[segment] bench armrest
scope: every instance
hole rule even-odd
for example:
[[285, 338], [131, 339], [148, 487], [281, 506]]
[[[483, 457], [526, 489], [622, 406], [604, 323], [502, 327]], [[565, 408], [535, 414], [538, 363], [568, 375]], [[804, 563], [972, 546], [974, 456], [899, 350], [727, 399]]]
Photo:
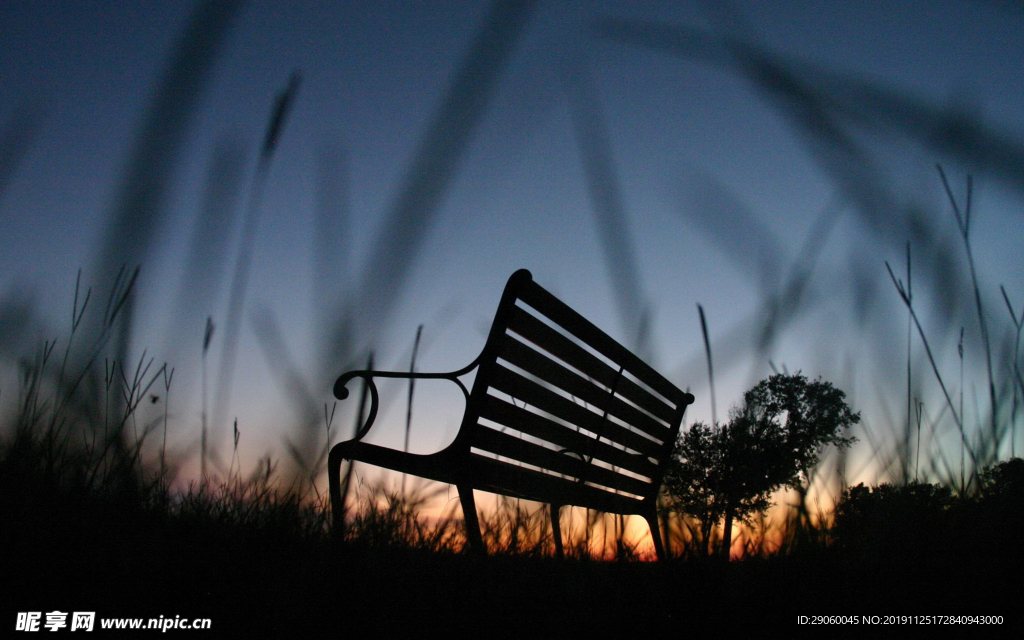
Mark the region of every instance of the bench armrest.
[[337, 399], [344, 400], [349, 396], [348, 383], [355, 378], [363, 378], [368, 386], [371, 398], [370, 410], [363, 425], [360, 426], [353, 440], [361, 440], [374, 423], [378, 411], [379, 395], [373, 378], [436, 379], [443, 379], [451, 381], [458, 385], [468, 403], [469, 393], [466, 387], [459, 378], [470, 371], [477, 365], [476, 360], [468, 366], [453, 372], [429, 373], [368, 370], [355, 370], [344, 373], [336, 381], [333, 388], [333, 393]]

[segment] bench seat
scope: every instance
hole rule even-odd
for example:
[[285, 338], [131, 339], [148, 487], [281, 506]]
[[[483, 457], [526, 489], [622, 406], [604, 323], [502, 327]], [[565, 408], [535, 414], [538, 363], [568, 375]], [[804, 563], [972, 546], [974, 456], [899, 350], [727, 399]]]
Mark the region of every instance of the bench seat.
[[[563, 553], [558, 513], [562, 506], [572, 505], [622, 515], [640, 515], [648, 521], [658, 558], [665, 556], [657, 519], [657, 502], [661, 483], [686, 407], [693, 402], [693, 396], [678, 389], [648, 365], [536, 283], [528, 271], [519, 270], [509, 278], [481, 356], [462, 369], [445, 373], [416, 373], [367, 370], [349, 371], [338, 378], [334, 391], [339, 400], [348, 397], [347, 384], [355, 378], [364, 379], [371, 401], [369, 413], [354, 439], [332, 447], [328, 463], [335, 528], [344, 528], [344, 493], [339, 473], [343, 460], [358, 461], [457, 486], [471, 548], [484, 551], [473, 494], [476, 490], [551, 504], [556, 553]], [[429, 455], [413, 454], [362, 442], [377, 416], [378, 394], [373, 378], [449, 379], [461, 388], [467, 403], [457, 438], [443, 450]], [[472, 392], [460, 380], [476, 369]]]

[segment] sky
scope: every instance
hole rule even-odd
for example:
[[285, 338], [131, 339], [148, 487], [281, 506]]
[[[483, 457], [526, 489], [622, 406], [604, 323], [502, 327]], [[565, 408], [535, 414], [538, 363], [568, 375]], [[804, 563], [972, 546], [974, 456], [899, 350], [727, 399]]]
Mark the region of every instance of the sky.
[[[417, 327], [423, 324], [419, 371], [458, 370], [478, 354], [506, 278], [520, 268], [696, 397], [686, 421], [723, 419], [750, 386], [777, 369], [833, 380], [864, 416], [861, 451], [865, 459], [905, 421], [907, 315], [885, 266], [906, 280], [906, 242], [912, 244], [914, 300], [945, 380], [958, 382], [957, 336], [964, 326], [967, 413], [988, 413], [983, 349], [962, 241], [935, 164], [941, 163], [962, 205], [967, 173], [974, 177], [970, 238], [999, 378], [1007, 379], [1012, 328], [999, 285], [1018, 310], [1024, 302], [1023, 206], [1024, 10], [1013, 2], [697, 2], [540, 2], [519, 6], [464, 0], [433, 2], [222, 2], [217, 37], [170, 86], [181, 89], [173, 119], [161, 119], [158, 97], [197, 2], [5, 1], [0, 16], [0, 330], [0, 411], [10, 412], [18, 394], [13, 362], [53, 336], [65, 345], [77, 273], [103, 297], [120, 260], [139, 267], [128, 361], [145, 356], [175, 369], [172, 388], [149, 408], [159, 416], [167, 405], [169, 441], [193, 465], [202, 415], [204, 326], [215, 326], [206, 360], [213, 440], [225, 452], [237, 418], [243, 467], [266, 455], [286, 460], [285, 438], [311, 446], [326, 439], [321, 411], [335, 377], [373, 352], [378, 368], [407, 369]], [[453, 438], [460, 416], [458, 392], [418, 385], [412, 451], [435, 451]], [[949, 451], [957, 437], [919, 337], [912, 347], [914, 396], [925, 403], [925, 451]], [[404, 421], [404, 387], [396, 387], [374, 442], [399, 447]], [[268, 120], [294, 73], [299, 80], [271, 154], [262, 153]], [[717, 407], [713, 409], [697, 305], [705, 311], [712, 345]], [[128, 197], [155, 166], [160, 188], [132, 207]], [[340, 406], [329, 437], [335, 443], [351, 431], [351, 406]], [[630, 327], [646, 311], [651, 329], [641, 342]], [[759, 343], [764, 323], [773, 316], [773, 339]], [[865, 464], [849, 474], [887, 478]], [[15, 324], [15, 311], [27, 309], [32, 322]], [[233, 366], [223, 364], [231, 342], [237, 345]], [[336, 339], [343, 318], [346, 347]]]

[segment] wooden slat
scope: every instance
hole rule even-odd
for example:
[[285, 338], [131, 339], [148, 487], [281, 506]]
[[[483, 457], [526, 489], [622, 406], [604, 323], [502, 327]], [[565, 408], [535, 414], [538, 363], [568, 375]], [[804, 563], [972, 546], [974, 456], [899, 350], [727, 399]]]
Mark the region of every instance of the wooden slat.
[[516, 292], [519, 299], [556, 323], [606, 357], [622, 366], [645, 384], [678, 406], [686, 404], [685, 394], [638, 357], [618, 343], [563, 302], [532, 281], [522, 283]]
[[650, 478], [656, 477], [658, 469], [647, 457], [639, 454], [632, 454], [537, 414], [521, 408], [494, 396], [488, 395], [482, 407], [480, 416], [486, 419], [548, 442], [588, 458], [592, 457]]
[[471, 447], [483, 450], [542, 469], [568, 475], [582, 481], [595, 483], [608, 488], [643, 495], [650, 490], [650, 483], [611, 470], [585, 461], [578, 458], [496, 430], [481, 426], [474, 431]]
[[[645, 514], [645, 499], [614, 493], [595, 487], [530, 469], [521, 467], [470, 452], [466, 470], [479, 480], [475, 486], [489, 492], [543, 502], [554, 502], [594, 509], [608, 513], [629, 514]], [[653, 492], [646, 499], [652, 499]]]
[[546, 381], [556, 387], [592, 405], [600, 411], [606, 411], [630, 425], [661, 441], [667, 440], [671, 434], [670, 428], [660, 423], [648, 415], [580, 376], [539, 352], [507, 335], [498, 353], [499, 357]]
[[524, 309], [516, 306], [509, 317], [509, 329], [575, 368], [585, 375], [609, 388], [614, 388], [617, 393], [670, 425], [676, 414], [676, 409], [634, 382], [627, 376], [620, 375], [617, 369], [611, 367], [597, 357], [532, 315]]
[[548, 413], [564, 421], [600, 435], [605, 438], [648, 456], [652, 457], [660, 462], [666, 458], [669, 447], [646, 438], [606, 419], [523, 376], [500, 365], [495, 365], [491, 371], [489, 383], [491, 387]]

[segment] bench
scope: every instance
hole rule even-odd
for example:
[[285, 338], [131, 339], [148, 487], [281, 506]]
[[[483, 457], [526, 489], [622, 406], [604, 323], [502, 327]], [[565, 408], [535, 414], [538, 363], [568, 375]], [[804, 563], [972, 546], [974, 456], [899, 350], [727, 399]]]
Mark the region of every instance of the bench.
[[[470, 550], [485, 551], [474, 501], [473, 489], [550, 504], [553, 535], [557, 554], [563, 555], [558, 512], [562, 506], [574, 505], [613, 514], [643, 516], [649, 524], [658, 559], [665, 557], [656, 511], [661, 483], [686, 407], [694, 401], [693, 395], [680, 390], [644, 362], [532, 280], [529, 270], [515, 272], [507, 282], [482, 353], [465, 368], [445, 373], [417, 373], [368, 370], [349, 371], [337, 378], [333, 394], [342, 401], [348, 396], [348, 382], [361, 377], [371, 398], [370, 408], [354, 439], [335, 445], [329, 453], [328, 468], [335, 527], [339, 532], [344, 526], [343, 495], [340, 471], [343, 460], [359, 461], [456, 486], [462, 507]], [[448, 379], [459, 386], [467, 400], [458, 435], [446, 449], [429, 455], [414, 454], [362, 442], [377, 415], [378, 393], [373, 378]], [[471, 392], [459, 379], [477, 369]]]

